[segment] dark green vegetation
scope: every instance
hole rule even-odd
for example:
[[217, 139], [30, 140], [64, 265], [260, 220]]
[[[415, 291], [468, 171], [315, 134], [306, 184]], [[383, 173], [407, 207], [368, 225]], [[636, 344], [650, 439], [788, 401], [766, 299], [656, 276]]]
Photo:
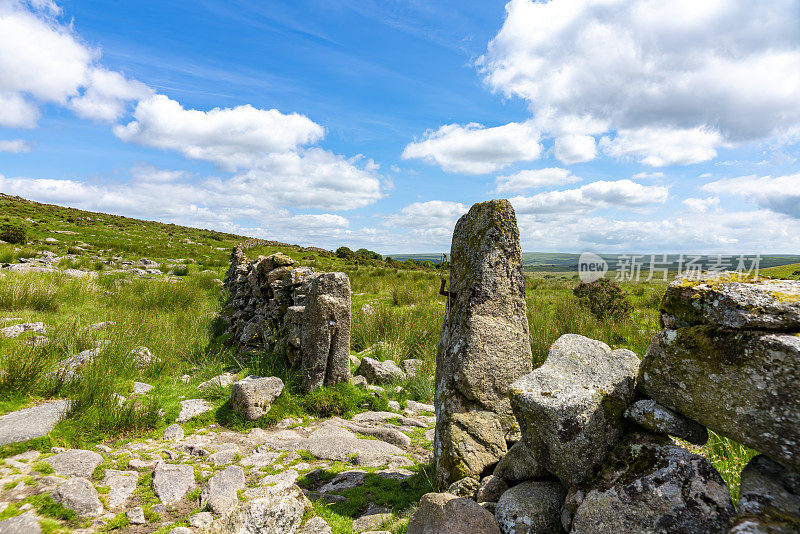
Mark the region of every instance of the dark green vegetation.
[[632, 312], [632, 307], [627, 298], [627, 293], [614, 281], [606, 278], [602, 278], [590, 283], [581, 282], [572, 292], [584, 306], [588, 308], [595, 317], [601, 320], [618, 321], [629, 320]]

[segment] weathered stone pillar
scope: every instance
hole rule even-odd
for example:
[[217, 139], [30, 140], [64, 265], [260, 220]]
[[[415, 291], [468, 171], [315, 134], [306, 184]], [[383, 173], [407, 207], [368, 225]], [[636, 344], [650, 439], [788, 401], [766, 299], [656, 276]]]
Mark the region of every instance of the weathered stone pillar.
[[349, 355], [350, 351], [351, 297], [349, 278], [345, 273], [322, 273], [312, 279], [309, 286], [302, 323], [300, 349], [302, 354], [301, 358], [302, 386], [303, 390], [308, 392], [321, 386], [350, 381]]
[[507, 200], [493, 200], [474, 205], [456, 224], [452, 240], [450, 294], [437, 352], [435, 401], [437, 416], [434, 450], [437, 467], [437, 484], [444, 486], [468, 476], [478, 476], [502, 457], [507, 452], [507, 441], [519, 440], [519, 430], [508, 399], [509, 384], [533, 370], [526, 309], [524, 281], [518, 228], [513, 208]]

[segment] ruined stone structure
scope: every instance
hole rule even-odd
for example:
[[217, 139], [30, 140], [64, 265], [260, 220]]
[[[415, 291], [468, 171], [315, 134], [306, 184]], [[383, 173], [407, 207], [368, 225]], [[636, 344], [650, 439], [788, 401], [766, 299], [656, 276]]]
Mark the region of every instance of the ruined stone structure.
[[438, 484], [445, 485], [468, 476], [478, 476], [507, 453], [507, 442], [519, 440], [519, 428], [512, 412], [507, 393], [510, 383], [529, 372], [532, 368], [519, 233], [513, 208], [507, 200], [495, 200], [474, 205], [456, 224], [451, 249], [451, 274], [448, 302], [437, 353], [435, 397], [437, 421], [434, 446]]
[[[505, 534], [540, 533], [604, 534], [611, 532], [645, 533], [800, 534], [800, 281], [739, 279], [735, 273], [717, 273], [671, 283], [662, 302], [662, 327], [642, 360], [627, 349], [613, 350], [604, 343], [569, 333], [555, 341], [543, 366], [506, 385], [504, 381], [522, 368], [517, 357], [531, 354], [519, 345], [528, 335], [516, 319], [525, 320], [522, 281], [515, 282], [518, 255], [512, 252], [516, 232], [512, 211], [504, 201], [476, 204], [459, 222], [454, 233], [451, 296], [437, 358], [435, 455], [439, 482], [449, 484], [446, 494], [426, 494], [409, 525], [409, 532], [472, 533], [476, 527]], [[675, 443], [669, 436], [703, 445], [710, 429], [760, 451], [742, 472], [739, 505], [735, 511], [726, 482], [707, 459]], [[509, 422], [505, 394], [519, 424], [520, 435]], [[492, 521], [467, 502], [472, 502], [495, 515]]]
[[307, 392], [324, 385], [346, 382], [350, 379], [349, 357], [351, 312], [349, 279], [345, 273], [318, 273], [307, 267], [297, 266], [292, 258], [280, 253], [251, 260], [245, 255], [246, 245], [240, 245], [233, 250], [225, 284], [230, 294], [230, 300], [225, 309], [225, 315], [230, 321], [228, 332], [239, 347], [265, 347], [270, 350], [285, 350], [289, 363], [294, 367], [301, 369], [303, 389]]

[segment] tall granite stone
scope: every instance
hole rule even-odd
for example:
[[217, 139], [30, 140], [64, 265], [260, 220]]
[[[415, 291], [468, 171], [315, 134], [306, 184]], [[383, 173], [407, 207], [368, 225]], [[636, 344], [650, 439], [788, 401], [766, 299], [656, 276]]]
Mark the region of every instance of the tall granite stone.
[[351, 295], [349, 278], [343, 273], [323, 273], [314, 277], [309, 284], [301, 331], [301, 356], [302, 388], [307, 392], [324, 385], [330, 385], [350, 380], [350, 366], [349, 362], [350, 348]]
[[525, 292], [519, 233], [513, 208], [507, 200], [494, 200], [474, 205], [456, 224], [451, 247], [451, 279], [445, 317], [438, 346], [435, 389], [437, 420], [434, 448], [437, 470], [437, 482], [444, 487], [466, 476], [480, 475], [492, 467], [507, 451], [507, 441], [519, 440], [519, 431], [507, 395], [510, 383], [532, 370], [532, 359], [526, 313]]

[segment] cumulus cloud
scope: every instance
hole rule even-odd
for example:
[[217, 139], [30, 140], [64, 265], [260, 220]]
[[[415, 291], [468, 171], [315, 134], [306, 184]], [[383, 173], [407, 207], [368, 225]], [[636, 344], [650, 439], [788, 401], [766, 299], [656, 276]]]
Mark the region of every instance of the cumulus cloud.
[[582, 179], [573, 175], [569, 170], [557, 167], [532, 170], [524, 170], [509, 176], [498, 176], [496, 179], [496, 191], [500, 193], [517, 191], [548, 186], [554, 186], [563, 185], [580, 181]]
[[640, 172], [633, 175], [632, 179], [636, 180], [643, 179], [661, 179], [665, 178], [665, 173], [658, 171], [656, 172]]
[[30, 144], [26, 141], [21, 139], [16, 139], [14, 140], [0, 140], [0, 152], [5, 152], [14, 154], [24, 152], [30, 152], [31, 148]]
[[[569, 136], [592, 136], [606, 132], [619, 132], [603, 149], [613, 157], [632, 157], [653, 166], [693, 163], [713, 158], [719, 146], [763, 140], [800, 132], [800, 28], [797, 24], [800, 8], [793, 0], [764, 0], [757, 5], [739, 0], [719, 0], [711, 2], [644, 0], [591, 1], [587, 0], [552, 0], [548, 2], [512, 0], [506, 5], [507, 19], [477, 63], [489, 86], [499, 92], [527, 100], [543, 131], [556, 137], [556, 157], [564, 156], [567, 162], [590, 157], [591, 140], [559, 139], [564, 133], [556, 121], [562, 117], [583, 117], [592, 127], [570, 129]], [[603, 132], [597, 132], [597, 124], [604, 124]], [[684, 143], [678, 138], [689, 135]]]
[[468, 206], [458, 202], [434, 200], [425, 202], [416, 202], [402, 208], [399, 213], [393, 214], [386, 217], [386, 223], [393, 227], [399, 227], [425, 231], [429, 235], [445, 235], [449, 232], [451, 234], [457, 220], [468, 211]]
[[706, 198], [685, 198], [682, 202], [689, 212], [703, 213], [717, 209], [720, 203], [720, 197], [708, 197]]
[[141, 98], [151, 91], [139, 82], [128, 80], [118, 73], [109, 71], [97, 66], [100, 54], [80, 41], [70, 26], [56, 20], [61, 10], [54, 2], [46, 0], [24, 1], [4, 0], [0, 2], [0, 126], [23, 128], [34, 128], [39, 117], [38, 105], [44, 101], [72, 107], [80, 117], [111, 121], [121, 116], [127, 102]]
[[609, 207], [628, 208], [634, 208], [654, 204], [662, 204], [668, 199], [668, 188], [661, 186], [644, 186], [630, 180], [625, 179], [614, 181], [596, 181], [578, 188], [559, 191], [552, 191], [538, 194], [528, 197], [518, 196], [510, 199], [517, 213], [532, 213], [536, 214], [588, 212]]
[[402, 154], [402, 159], [421, 159], [438, 165], [447, 172], [461, 172], [471, 174], [481, 174], [488, 173], [501, 169], [514, 162], [536, 160], [541, 153], [540, 136], [538, 131], [530, 121], [523, 123], [511, 123], [500, 126], [488, 128], [476, 123], [471, 123], [464, 126], [456, 124], [445, 125], [434, 131], [430, 130], [419, 140], [407, 145]]
[[767, 176], [759, 177], [752, 175], [720, 180], [703, 185], [701, 189], [708, 192], [726, 195], [739, 196], [763, 209], [787, 215], [795, 219], [800, 219], [800, 173], [776, 177]]
[[139, 102], [134, 112], [134, 120], [125, 125], [115, 126], [114, 133], [124, 141], [159, 148], [179, 151], [187, 157], [214, 162], [221, 167], [231, 170], [255, 165], [265, 153], [286, 152], [323, 139], [325, 129], [301, 114], [284, 114], [275, 109], [267, 110], [255, 108], [249, 104], [231, 108], [216, 108], [206, 111], [184, 108], [180, 103], [163, 95], [154, 95]]

